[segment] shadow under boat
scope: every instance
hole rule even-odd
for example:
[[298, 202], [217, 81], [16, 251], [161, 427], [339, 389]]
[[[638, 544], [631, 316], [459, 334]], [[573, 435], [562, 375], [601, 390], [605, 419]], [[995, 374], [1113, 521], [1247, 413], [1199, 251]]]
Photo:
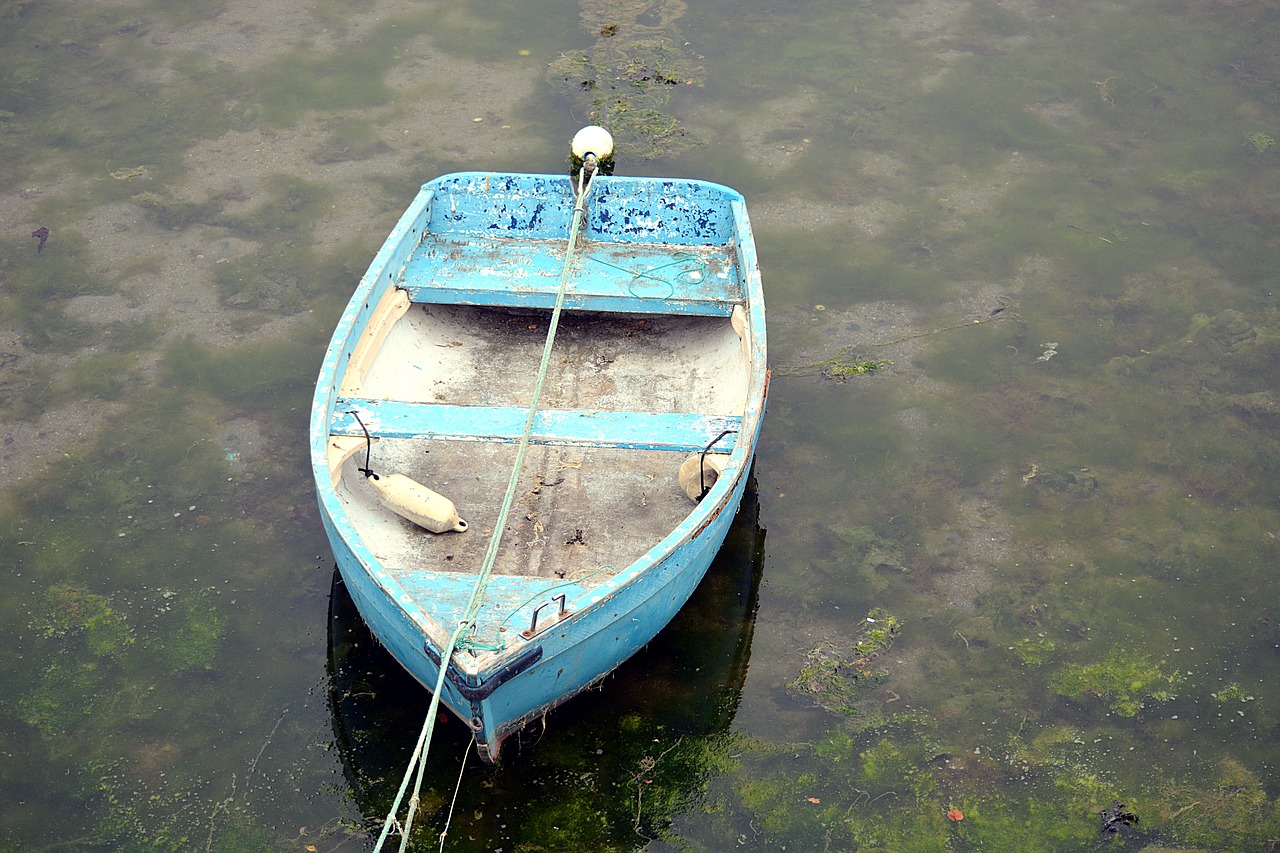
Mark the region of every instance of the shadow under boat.
[[[613, 843], [648, 828], [657, 833], [674, 815], [673, 804], [686, 803], [708, 779], [715, 751], [723, 749], [740, 700], [749, 661], [765, 548], [756, 483], [752, 477], [720, 552], [687, 604], [644, 650], [618, 668], [599, 687], [574, 698], [510, 738], [501, 765], [468, 764], [449, 831], [451, 849], [491, 849], [491, 845], [536, 841], [537, 826], [554, 827], [564, 836]], [[391, 804], [420, 731], [430, 696], [369, 633], [335, 568], [329, 612], [328, 696], [337, 747], [351, 798], [376, 833]], [[422, 805], [426, 833], [436, 832], [445, 825], [462, 755], [473, 747], [472, 735], [465, 726], [442, 711], [435, 728]], [[641, 788], [652, 791], [645, 808]]]

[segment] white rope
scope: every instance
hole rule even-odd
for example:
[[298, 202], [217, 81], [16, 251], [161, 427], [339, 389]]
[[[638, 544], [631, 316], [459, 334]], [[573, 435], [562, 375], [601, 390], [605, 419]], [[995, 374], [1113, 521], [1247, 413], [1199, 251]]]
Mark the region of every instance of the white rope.
[[467, 760], [470, 753], [470, 743], [464, 751], [455, 789], [450, 805], [444, 828], [441, 833], [440, 840], [440, 851], [443, 853], [445, 841], [451, 824], [462, 782]]

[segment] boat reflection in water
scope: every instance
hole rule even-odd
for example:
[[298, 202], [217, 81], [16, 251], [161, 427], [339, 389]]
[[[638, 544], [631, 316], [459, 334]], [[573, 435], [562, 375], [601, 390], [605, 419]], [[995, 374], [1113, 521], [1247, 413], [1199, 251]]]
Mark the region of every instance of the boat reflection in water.
[[[450, 850], [487, 850], [575, 837], [578, 845], [628, 845], [660, 835], [671, 819], [694, 803], [713, 774], [716, 757], [731, 750], [730, 732], [748, 666], [764, 552], [765, 531], [759, 526], [759, 502], [752, 478], [722, 548], [700, 586], [674, 620], [645, 649], [606, 678], [607, 688], [583, 693], [510, 740], [501, 766], [482, 765], [470, 755], [448, 833]], [[335, 570], [329, 618], [329, 700], [336, 742], [351, 799], [376, 833], [391, 804], [420, 729], [430, 696], [372, 637]], [[463, 753], [473, 745], [471, 731], [446, 714], [437, 723], [414, 841], [429, 842], [446, 824]]]

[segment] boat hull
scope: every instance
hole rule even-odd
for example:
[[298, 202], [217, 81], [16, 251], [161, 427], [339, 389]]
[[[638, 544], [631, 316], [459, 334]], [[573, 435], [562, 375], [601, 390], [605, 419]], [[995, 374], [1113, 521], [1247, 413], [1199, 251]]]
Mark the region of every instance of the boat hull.
[[[402, 383], [377, 379], [393, 355], [420, 372], [420, 356], [447, 358], [473, 344], [488, 354], [499, 344], [520, 348], [516, 335], [547, 309], [546, 286], [555, 257], [556, 216], [570, 209], [552, 176], [485, 176], [464, 173], [427, 184], [388, 238], [343, 314], [322, 368], [312, 412], [311, 449], [321, 517], [346, 588], [373, 634], [414, 678], [432, 691], [441, 683], [440, 701], [469, 726], [483, 759], [496, 760], [506, 736], [604, 678], [654, 637], [687, 602], [722, 545], [749, 479], [767, 395], [763, 303], [753, 241], [741, 195], [706, 182], [633, 179], [607, 184], [598, 221], [586, 228], [592, 257], [577, 266], [571, 306], [586, 329], [598, 320], [607, 334], [591, 346], [660, 346], [657, 367], [668, 354], [704, 346], [713, 367], [694, 359], [691, 382], [660, 412], [609, 409], [631, 387], [629, 403], [649, 407], [655, 392], [620, 367], [607, 377], [604, 368], [627, 360], [612, 349], [590, 366], [608, 390], [536, 416], [532, 441], [550, 447], [587, 448], [577, 460], [547, 457], [543, 464], [579, 468], [587, 455], [600, 471], [580, 474], [577, 494], [596, 488], [603, 504], [613, 501], [614, 490], [592, 486], [623, 459], [645, 458], [650, 469], [611, 472], [640, 485], [637, 508], [613, 512], [614, 529], [592, 530], [593, 543], [632, 538], [614, 548], [626, 561], [598, 567], [586, 577], [539, 564], [538, 548], [551, 552], [537, 509], [522, 508], [536, 532], [513, 544], [491, 581], [483, 619], [462, 607], [478, 575], [460, 569], [450, 544], [483, 542], [485, 517], [460, 534], [406, 533], [407, 522], [385, 519], [359, 493], [374, 446], [379, 460], [398, 459], [410, 466], [470, 447], [510, 447], [519, 408], [493, 399], [494, 377], [478, 380], [474, 398], [461, 399], [452, 374], [436, 375], [434, 396], [400, 400]], [[654, 486], [689, 453], [715, 450], [719, 476], [696, 504], [674, 486]], [[554, 559], [604, 562], [577, 531]], [[482, 630], [451, 655], [441, 682], [441, 657], [460, 621]], [[562, 379], [551, 394], [566, 399], [595, 380], [567, 367], [573, 382]], [[519, 260], [505, 287], [490, 280], [505, 252]], [[471, 341], [475, 318], [502, 320], [489, 340]], [[492, 490], [460, 507], [468, 513], [494, 505]], [[561, 482], [535, 478], [524, 491], [526, 499]], [[644, 527], [644, 514], [672, 518], [668, 527]], [[467, 478], [454, 472], [452, 486], [466, 495]], [[483, 371], [487, 357], [476, 356], [471, 367]], [[653, 273], [677, 264], [679, 275]], [[517, 541], [523, 521], [506, 532]], [[447, 319], [443, 338], [429, 337]], [[638, 271], [618, 275], [622, 262]]]

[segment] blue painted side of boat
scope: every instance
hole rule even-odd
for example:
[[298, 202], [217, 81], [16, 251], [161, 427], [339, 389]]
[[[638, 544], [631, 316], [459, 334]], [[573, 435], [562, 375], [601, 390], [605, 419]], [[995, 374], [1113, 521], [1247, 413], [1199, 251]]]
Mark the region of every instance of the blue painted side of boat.
[[[738, 303], [746, 309], [751, 365], [747, 408], [726, 469], [710, 492], [674, 530], [636, 562], [592, 588], [521, 578], [493, 578], [490, 623], [518, 598], [533, 592], [510, 611], [518, 627], [530, 611], [555, 595], [566, 593], [564, 620], [545, 619], [538, 633], [526, 639], [513, 630], [509, 644], [501, 650], [454, 653], [441, 699], [457, 716], [470, 721], [477, 743], [491, 757], [496, 756], [504, 736], [603, 677], [650, 640], [686, 602], [720, 548], [749, 477], [767, 394], [764, 309], [757, 259], [744, 201], [736, 191], [707, 182], [613, 177], [598, 184], [586, 240], [724, 247], [744, 294]], [[573, 209], [569, 183], [563, 176], [468, 173], [443, 177], [424, 186], [380, 249], [339, 321], [321, 369], [310, 421], [312, 462], [322, 520], [347, 587], [371, 630], [406, 669], [427, 687], [435, 687], [441, 651], [455, 626], [475, 576], [423, 571], [403, 585], [377, 563], [347, 515], [332, 482], [328, 457], [330, 427], [342, 421], [340, 386], [363, 330], [386, 291], [404, 283], [404, 270], [426, 234], [453, 239], [501, 235], [543, 240], [564, 240]], [[583, 413], [569, 413], [562, 424], [547, 420], [547, 435], [587, 435]], [[668, 299], [673, 307], [697, 282], [674, 278]], [[638, 424], [623, 416], [610, 425], [624, 432]], [[708, 425], [686, 424], [692, 433]]]

